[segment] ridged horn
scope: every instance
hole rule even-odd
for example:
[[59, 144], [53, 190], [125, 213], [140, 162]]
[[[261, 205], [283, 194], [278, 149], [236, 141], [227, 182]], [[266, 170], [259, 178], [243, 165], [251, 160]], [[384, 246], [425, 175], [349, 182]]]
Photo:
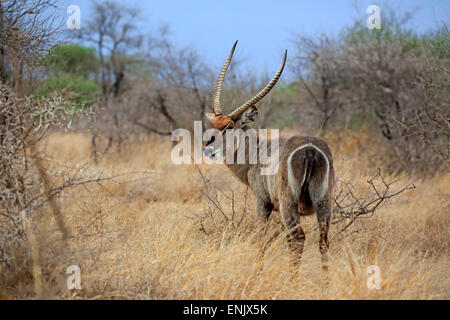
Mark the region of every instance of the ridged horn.
[[221, 107], [220, 104], [220, 97], [222, 85], [223, 82], [228, 68], [230, 64], [232, 58], [238, 41], [236, 41], [233, 46], [226, 60], [218, 77], [213, 93], [213, 107], [215, 115], [221, 115], [222, 113]]
[[259, 93], [239, 107], [234, 110], [234, 111], [228, 116], [235, 120], [237, 120], [241, 114], [249, 108], [249, 107], [254, 105], [261, 100], [264, 96], [268, 94], [269, 92], [275, 85], [279, 79], [283, 71], [287, 57], [287, 51], [286, 49], [282, 63], [278, 70], [272, 79], [266, 86], [266, 87], [259, 92]]

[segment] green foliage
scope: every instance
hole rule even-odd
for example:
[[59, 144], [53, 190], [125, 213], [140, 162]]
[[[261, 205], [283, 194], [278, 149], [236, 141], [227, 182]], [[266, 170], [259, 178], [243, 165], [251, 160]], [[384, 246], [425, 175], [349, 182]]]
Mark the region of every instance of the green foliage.
[[401, 47], [404, 52], [410, 52], [418, 56], [425, 54], [429, 54], [439, 59], [450, 59], [450, 38], [447, 30], [443, 27], [438, 30], [432, 31], [424, 35], [419, 35], [415, 32], [402, 26], [401, 24], [394, 22], [386, 24], [382, 24], [381, 29], [369, 29], [362, 23], [358, 21], [350, 27], [344, 29], [341, 35], [344, 45], [350, 45], [352, 46], [359, 45], [376, 40], [378, 44], [384, 46], [397, 45]]
[[298, 84], [297, 80], [286, 85], [279, 85], [274, 88], [274, 94], [279, 98], [283, 100], [287, 100], [290, 98], [294, 97], [298, 94], [299, 82]]
[[57, 92], [70, 102], [74, 108], [82, 108], [92, 104], [100, 92], [100, 87], [96, 82], [89, 80], [89, 76], [97, 72], [99, 65], [98, 59], [93, 49], [74, 44], [63, 44], [53, 47], [42, 59], [43, 64], [51, 71], [50, 76], [47, 77], [34, 92], [37, 96], [44, 97], [48, 97]]
[[391, 45], [395, 44], [399, 45], [406, 51], [412, 51], [418, 49], [420, 46], [420, 39], [418, 35], [411, 30], [403, 28], [398, 24], [382, 24], [381, 29], [369, 29], [363, 24], [357, 21], [353, 26], [347, 28], [341, 33], [344, 43], [348, 45], [359, 45], [375, 40], [381, 45]]
[[444, 60], [450, 60], [450, 38], [447, 31], [443, 28], [442, 29], [429, 33], [423, 37], [423, 46], [431, 56]]
[[99, 60], [95, 54], [94, 50], [80, 45], [72, 44], [64, 44], [53, 47], [45, 57], [43, 57], [43, 63], [55, 73], [64, 73], [86, 77], [98, 70], [99, 64]]
[[285, 128], [289, 127], [294, 123], [295, 119], [296, 118], [289, 114], [280, 114], [280, 115], [270, 122], [268, 127], [273, 128]]
[[101, 90], [100, 86], [96, 82], [88, 80], [81, 76], [73, 75], [66, 75], [62, 76], [54, 76], [47, 79], [33, 92], [38, 96], [43, 97], [48, 97], [55, 91], [62, 95], [66, 99], [71, 102], [73, 108], [82, 108], [91, 105], [94, 101], [96, 97], [100, 94]]

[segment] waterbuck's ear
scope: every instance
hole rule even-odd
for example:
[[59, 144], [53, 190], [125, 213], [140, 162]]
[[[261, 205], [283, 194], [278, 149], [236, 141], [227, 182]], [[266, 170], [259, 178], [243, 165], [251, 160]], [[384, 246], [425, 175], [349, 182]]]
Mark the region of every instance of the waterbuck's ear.
[[244, 111], [239, 120], [239, 123], [242, 125], [249, 124], [254, 122], [257, 120], [258, 112], [257, 108], [253, 106], [251, 107], [250, 107], [245, 111]]
[[214, 120], [215, 115], [216, 114], [212, 113], [205, 112], [205, 115], [207, 119], [211, 122], [212, 122], [213, 118]]

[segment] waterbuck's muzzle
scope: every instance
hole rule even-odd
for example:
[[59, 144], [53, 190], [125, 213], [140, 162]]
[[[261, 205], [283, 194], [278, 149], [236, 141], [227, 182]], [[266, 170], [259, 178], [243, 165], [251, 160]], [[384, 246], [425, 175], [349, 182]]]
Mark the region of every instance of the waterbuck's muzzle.
[[220, 150], [216, 150], [213, 146], [206, 146], [203, 151], [204, 155], [207, 157], [208, 157], [213, 160], [217, 160], [220, 156]]

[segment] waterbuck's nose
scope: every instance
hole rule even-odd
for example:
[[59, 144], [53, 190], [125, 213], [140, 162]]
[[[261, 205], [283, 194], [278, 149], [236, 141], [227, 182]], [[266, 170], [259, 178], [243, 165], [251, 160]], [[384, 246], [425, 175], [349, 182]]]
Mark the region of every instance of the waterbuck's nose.
[[206, 146], [203, 151], [204, 155], [209, 158], [214, 159], [218, 158], [220, 154], [219, 150], [214, 150], [216, 149], [212, 146]]
[[210, 156], [214, 155], [214, 147], [212, 146], [206, 146], [203, 151], [204, 155], [208, 157], [212, 157]]

